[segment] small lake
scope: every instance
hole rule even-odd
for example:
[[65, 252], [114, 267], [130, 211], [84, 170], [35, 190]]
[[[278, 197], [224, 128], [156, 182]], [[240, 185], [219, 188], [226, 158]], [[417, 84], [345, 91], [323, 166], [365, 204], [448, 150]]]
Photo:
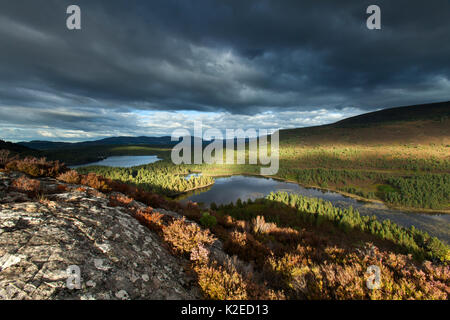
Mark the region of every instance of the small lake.
[[99, 166], [122, 167], [130, 167], [143, 165], [156, 162], [161, 159], [154, 155], [148, 156], [111, 156], [99, 161], [85, 164], [82, 165], [70, 166], [70, 168], [76, 168], [90, 166]]
[[239, 197], [242, 200], [255, 199], [264, 197], [271, 192], [275, 192], [279, 191], [300, 194], [309, 197], [320, 198], [332, 202], [335, 206], [343, 208], [351, 206], [359, 211], [361, 215], [375, 215], [380, 221], [388, 219], [400, 225], [408, 228], [412, 225], [419, 229], [423, 230], [447, 243], [450, 243], [450, 214], [432, 214], [416, 212], [406, 212], [390, 209], [383, 204], [358, 201], [335, 192], [324, 191], [314, 188], [306, 188], [294, 183], [290, 183], [268, 178], [238, 175], [236, 176], [215, 178], [215, 184], [204, 189], [199, 189], [181, 196], [178, 199], [182, 202], [192, 201], [194, 202], [203, 203], [208, 207], [213, 201], [217, 204], [227, 204], [231, 202], [235, 202]]

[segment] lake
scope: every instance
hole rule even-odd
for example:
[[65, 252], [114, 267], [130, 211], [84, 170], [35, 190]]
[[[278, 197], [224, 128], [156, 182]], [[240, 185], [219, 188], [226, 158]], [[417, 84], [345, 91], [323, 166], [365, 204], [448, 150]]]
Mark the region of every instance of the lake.
[[207, 188], [194, 191], [176, 198], [182, 202], [192, 201], [194, 202], [203, 203], [207, 206], [213, 202], [217, 204], [225, 204], [236, 201], [239, 198], [243, 200], [262, 198], [271, 192], [281, 191], [299, 194], [310, 197], [320, 198], [332, 202], [335, 206], [343, 208], [351, 206], [359, 211], [361, 215], [376, 215], [380, 221], [388, 219], [400, 225], [408, 228], [412, 225], [419, 229], [423, 230], [447, 243], [450, 243], [450, 215], [446, 214], [434, 214], [415, 212], [406, 212], [391, 209], [383, 204], [358, 201], [335, 192], [324, 191], [314, 188], [306, 188], [294, 183], [290, 183], [268, 178], [260, 177], [236, 175], [236, 176], [215, 178], [215, 184]]
[[76, 168], [90, 166], [99, 166], [122, 167], [130, 167], [143, 165], [156, 162], [161, 159], [154, 155], [148, 156], [111, 156], [99, 161], [85, 164], [82, 165], [70, 166], [70, 168]]

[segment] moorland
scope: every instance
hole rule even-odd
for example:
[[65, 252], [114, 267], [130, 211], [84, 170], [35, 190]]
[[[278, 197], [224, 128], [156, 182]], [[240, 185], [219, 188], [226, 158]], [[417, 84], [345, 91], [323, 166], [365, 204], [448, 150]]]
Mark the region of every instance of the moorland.
[[[224, 205], [211, 204], [208, 209], [191, 202], [185, 204], [172, 200], [169, 196], [210, 185], [217, 176], [239, 174], [258, 175], [260, 165], [173, 165], [170, 161], [170, 146], [130, 145], [109, 145], [59, 150], [25, 150], [21, 159], [12, 157], [13, 153], [2, 157], [0, 165], [6, 170], [25, 172], [30, 177], [50, 176], [71, 184], [83, 184], [110, 194], [114, 201], [126, 204], [135, 199], [149, 206], [148, 212], [141, 212], [137, 218], [165, 241], [175, 254], [188, 259], [197, 284], [206, 298], [219, 299], [448, 299], [450, 249], [445, 243], [414, 227], [406, 228], [397, 225], [389, 220], [379, 221], [374, 217], [363, 216], [352, 208], [341, 208], [323, 200], [280, 192], [252, 201], [239, 201]], [[280, 170], [275, 177], [304, 185], [333, 190], [368, 201], [376, 201], [404, 209], [448, 213], [450, 202], [450, 102], [382, 110], [323, 126], [280, 131]], [[80, 161], [82, 152], [93, 157], [115, 155], [157, 155], [164, 160], [134, 168], [85, 167], [70, 170], [56, 162], [24, 158], [28, 151], [53, 160]], [[237, 257], [233, 262], [208, 259], [208, 247], [219, 238], [227, 255]], [[379, 266], [382, 276], [380, 290], [369, 290], [365, 284], [368, 279], [367, 268], [372, 265]], [[170, 222], [151, 208], [161, 208], [174, 211], [195, 222], [198, 226], [179, 220]], [[201, 171], [201, 175], [185, 179], [185, 174]], [[125, 195], [117, 199], [112, 192], [120, 192]]]
[[[293, 182], [306, 186], [333, 190], [360, 199], [371, 201], [381, 201], [392, 207], [431, 212], [449, 212], [450, 206], [450, 102], [388, 109], [349, 118], [330, 125], [295, 129], [280, 130], [280, 169], [274, 177]], [[49, 159], [62, 161], [68, 164], [75, 164], [91, 162], [113, 155], [156, 155], [164, 161], [130, 169], [89, 168], [90, 170], [118, 180], [134, 183], [152, 190], [169, 194], [182, 192], [211, 184], [211, 180], [204, 178], [219, 176], [241, 174], [259, 175], [261, 165], [236, 164], [188, 165], [174, 166], [170, 160], [171, 145], [108, 145], [85, 147], [40, 150], [41, 154]], [[179, 175], [191, 172], [202, 172], [203, 178], [193, 178], [189, 187]], [[164, 178], [166, 182], [157, 182], [156, 175]]]

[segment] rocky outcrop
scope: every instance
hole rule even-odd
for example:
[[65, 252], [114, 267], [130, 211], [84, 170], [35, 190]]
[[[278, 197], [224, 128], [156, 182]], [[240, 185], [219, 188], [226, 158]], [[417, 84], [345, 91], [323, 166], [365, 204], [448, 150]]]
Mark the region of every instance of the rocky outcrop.
[[0, 299], [194, 299], [201, 298], [201, 294], [185, 270], [186, 261], [172, 255], [157, 235], [142, 225], [130, 215], [126, 208], [109, 206], [109, 201], [106, 195], [88, 187], [71, 186], [49, 178], [39, 179], [41, 184], [41, 196], [31, 198], [25, 193], [11, 190], [12, 181], [23, 174], [0, 172]]

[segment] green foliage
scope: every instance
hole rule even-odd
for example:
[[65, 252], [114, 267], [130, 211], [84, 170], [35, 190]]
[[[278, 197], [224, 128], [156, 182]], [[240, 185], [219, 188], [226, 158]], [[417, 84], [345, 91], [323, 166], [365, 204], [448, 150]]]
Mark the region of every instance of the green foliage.
[[207, 212], [206, 211], [200, 219], [200, 222], [203, 227], [208, 228], [214, 227], [217, 223], [217, 221], [215, 217], [211, 215]]
[[377, 198], [375, 193], [373, 192], [367, 192], [360, 190], [359, 190], [354, 187], [343, 187], [338, 189], [341, 191], [342, 191], [360, 196], [364, 198], [371, 199], [375, 199]]
[[368, 181], [381, 180], [383, 175], [375, 172], [359, 171], [346, 170], [328, 169], [320, 168], [308, 169], [284, 168], [285, 169], [280, 169], [279, 176], [305, 184], [314, 185], [329, 185], [346, 184], [350, 181]]
[[[280, 168], [278, 176], [284, 179], [293, 180], [305, 185], [318, 186], [326, 188], [332, 186], [339, 190], [360, 196], [369, 199], [380, 199], [392, 204], [407, 207], [434, 209], [448, 209], [450, 202], [450, 174], [444, 173], [420, 173], [406, 176], [367, 171], [328, 169], [318, 168], [310, 169]], [[372, 191], [364, 191], [348, 184], [363, 185], [371, 185], [378, 184], [376, 193]]]
[[192, 176], [187, 180], [184, 176], [189, 173], [189, 166], [183, 165], [174, 165], [168, 162], [161, 161], [147, 165], [129, 168], [119, 168], [100, 166], [83, 167], [76, 170], [80, 173], [84, 173], [93, 172], [107, 178], [135, 185], [145, 190], [166, 195], [173, 195], [204, 187], [214, 183], [213, 178], [205, 176], [196, 177]]
[[382, 239], [389, 240], [402, 247], [409, 253], [414, 254], [417, 258], [422, 259], [426, 258], [433, 260], [448, 261], [449, 257], [449, 248], [435, 237], [430, 237], [427, 233], [414, 228], [408, 229], [399, 226], [387, 219], [380, 223], [375, 216], [361, 216], [358, 211], [351, 207], [344, 209], [333, 206], [331, 202], [315, 198], [310, 198], [295, 194], [291, 194], [283, 192], [269, 194], [266, 198], [269, 201], [273, 201], [280, 202], [289, 206], [296, 208], [305, 221], [315, 222], [319, 219], [325, 219], [332, 222], [346, 232], [355, 229], [375, 235]]
[[417, 207], [433, 209], [442, 209], [448, 207], [450, 200], [450, 174], [422, 174], [409, 177], [390, 177], [387, 181], [391, 186], [385, 186], [379, 188], [385, 201], [393, 204], [412, 207]]
[[217, 204], [214, 202], [213, 201], [210, 205], [211, 210], [217, 210]]
[[379, 185], [378, 187], [377, 185], [377, 190], [381, 193], [390, 193], [394, 192], [396, 193], [400, 191], [389, 185]]

